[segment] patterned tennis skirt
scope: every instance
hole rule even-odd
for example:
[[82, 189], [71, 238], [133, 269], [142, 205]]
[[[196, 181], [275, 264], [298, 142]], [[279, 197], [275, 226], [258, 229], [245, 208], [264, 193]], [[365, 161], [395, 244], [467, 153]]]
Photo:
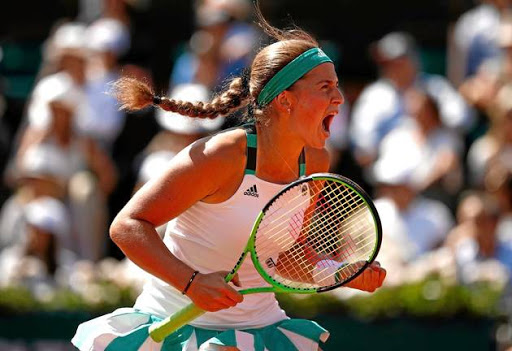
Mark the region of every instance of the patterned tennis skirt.
[[235, 347], [242, 351], [286, 351], [290, 350], [309, 351], [317, 351], [320, 344], [326, 341], [330, 333], [313, 321], [301, 319], [288, 319], [263, 328], [254, 329], [217, 331], [193, 327], [188, 325], [171, 334], [159, 344], [149, 337], [148, 330], [151, 324], [162, 320], [157, 317], [132, 308], [120, 308], [111, 313], [96, 318], [81, 324], [72, 340], [73, 344], [81, 351], [97, 351], [101, 350], [110, 351], [189, 351], [208, 350], [217, 346], [228, 346]]

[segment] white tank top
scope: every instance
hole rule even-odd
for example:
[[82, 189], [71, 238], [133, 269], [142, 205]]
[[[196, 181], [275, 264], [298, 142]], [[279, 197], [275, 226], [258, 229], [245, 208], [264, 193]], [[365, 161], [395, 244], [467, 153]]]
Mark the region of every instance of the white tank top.
[[[286, 185], [271, 183], [257, 178], [254, 174], [256, 163], [256, 140], [255, 127], [246, 125], [248, 150], [247, 165], [243, 181], [238, 189], [232, 197], [220, 204], [197, 203], [168, 223], [164, 243], [176, 257], [194, 269], [204, 273], [219, 271], [229, 271], [234, 267], [245, 247], [257, 215], [268, 201]], [[244, 296], [244, 301], [231, 308], [211, 313], [209, 311], [189, 324], [203, 328], [220, 330], [233, 328], [242, 329], [263, 327], [288, 318], [278, 303], [273, 293], [258, 293]], [[190, 303], [190, 299], [168, 284], [157, 278], [151, 278], [145, 286], [134, 307], [165, 318]], [[235, 289], [269, 286], [257, 272], [248, 254], [238, 273], [242, 287]], [[304, 174], [304, 152], [299, 159], [301, 174]]]

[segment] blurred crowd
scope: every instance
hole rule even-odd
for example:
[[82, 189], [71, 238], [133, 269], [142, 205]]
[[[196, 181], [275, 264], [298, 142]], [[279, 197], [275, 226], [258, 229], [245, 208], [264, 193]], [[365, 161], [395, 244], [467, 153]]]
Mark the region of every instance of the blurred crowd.
[[[421, 48], [413, 34], [401, 31], [387, 33], [370, 44], [367, 49], [379, 75], [341, 108], [332, 128], [328, 148], [331, 155], [331, 171], [351, 177], [372, 195], [381, 218], [384, 235], [379, 261], [388, 270], [386, 285], [398, 285], [436, 273], [457, 284], [488, 281], [506, 288], [511, 284], [512, 260], [512, 0], [485, 0], [461, 15], [448, 35], [446, 76], [422, 71]], [[118, 109], [115, 99], [107, 94], [110, 83], [122, 75], [138, 75], [152, 82], [149, 67], [135, 67], [120, 60], [130, 50], [132, 30], [125, 0], [104, 0], [95, 16], [87, 21], [77, 18], [57, 22], [43, 46], [43, 59], [36, 82], [27, 101], [16, 135], [11, 144], [0, 143], [7, 161], [3, 163], [3, 178], [10, 195], [0, 204], [0, 286], [22, 284], [40, 293], [59, 285], [76, 290], [84, 289], [81, 272], [94, 270], [94, 264], [106, 266], [126, 283], [140, 288], [144, 276], [139, 269], [125, 260], [113, 260], [109, 251], [108, 225], [111, 218], [109, 200], [127, 176], [114, 157], [113, 146], [122, 132], [128, 118], [138, 118]], [[247, 0], [196, 0], [194, 4], [194, 32], [174, 62], [168, 81], [167, 95], [182, 100], [207, 101], [230, 76], [242, 74], [263, 39], [253, 22], [252, 3]], [[130, 171], [135, 175], [131, 193], [160, 172], [174, 155], [196, 139], [237, 124], [237, 116], [208, 120], [193, 119], [159, 111], [151, 111], [159, 127], [151, 139], [130, 161]]]

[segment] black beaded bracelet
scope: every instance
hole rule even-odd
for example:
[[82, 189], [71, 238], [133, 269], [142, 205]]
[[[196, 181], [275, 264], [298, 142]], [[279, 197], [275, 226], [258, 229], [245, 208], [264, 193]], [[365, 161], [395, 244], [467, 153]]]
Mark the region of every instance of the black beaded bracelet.
[[193, 272], [192, 276], [191, 276], [189, 281], [185, 287], [182, 292], [183, 295], [185, 295], [191, 284], [195, 277], [195, 276], [200, 272], [196, 270], [196, 271]]

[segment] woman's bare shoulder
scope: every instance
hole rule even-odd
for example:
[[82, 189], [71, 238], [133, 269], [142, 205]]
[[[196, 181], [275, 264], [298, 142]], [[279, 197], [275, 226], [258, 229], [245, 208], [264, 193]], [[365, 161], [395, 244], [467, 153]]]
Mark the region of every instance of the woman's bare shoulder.
[[203, 160], [209, 164], [210, 166], [223, 168], [228, 171], [225, 167], [231, 168], [241, 164], [245, 158], [245, 151], [246, 143], [245, 132], [241, 129], [230, 129], [201, 139], [190, 145], [187, 152], [191, 159], [196, 161]]
[[220, 202], [230, 197], [237, 189], [243, 177], [246, 160], [246, 135], [244, 129], [230, 129], [200, 140], [191, 145], [186, 155], [192, 163], [198, 165], [197, 170], [212, 183], [211, 193], [202, 200], [209, 202]]

